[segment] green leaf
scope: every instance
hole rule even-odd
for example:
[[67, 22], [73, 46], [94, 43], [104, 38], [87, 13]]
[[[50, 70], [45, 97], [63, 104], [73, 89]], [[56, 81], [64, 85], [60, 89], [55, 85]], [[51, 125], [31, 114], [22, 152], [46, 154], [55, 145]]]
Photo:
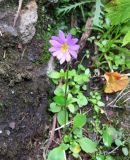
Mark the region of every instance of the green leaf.
[[108, 157], [107, 155], [105, 160], [114, 160], [112, 156], [108, 155]]
[[63, 69], [61, 69], [60, 72], [60, 77], [64, 77], [63, 78], [65, 77], [65, 73]]
[[57, 105], [56, 106], [56, 102], [55, 104], [54, 102], [50, 104], [49, 112], [50, 111], [54, 113], [59, 112], [61, 109], [61, 107]]
[[81, 150], [80, 145], [78, 143], [74, 142], [70, 145], [70, 149], [73, 153], [78, 154]]
[[[55, 89], [54, 94], [58, 96], [62, 96], [65, 95], [65, 85], [60, 85]], [[67, 93], [69, 88], [70, 87], [67, 87]]]
[[86, 115], [80, 114], [78, 113], [74, 118], [73, 129], [77, 128], [81, 128], [85, 125], [87, 120]]
[[94, 2], [96, 1], [94, 0], [86, 0], [88, 1], [83, 1], [72, 4], [65, 6], [62, 7], [58, 9], [58, 14], [65, 14], [71, 11], [72, 10], [76, 9], [76, 8], [81, 6], [87, 3]]
[[85, 71], [85, 67], [83, 65], [79, 64], [78, 66], [78, 70], [81, 71]]
[[83, 84], [84, 82], [81, 75], [77, 75], [74, 77], [74, 81], [78, 83], [79, 84]]
[[107, 131], [110, 136], [111, 134], [112, 139], [116, 139], [118, 135], [118, 133], [114, 127], [110, 126], [111, 127], [107, 127], [106, 131]]
[[87, 90], [87, 85], [83, 85], [82, 88], [83, 90]]
[[130, 0], [113, 0], [107, 4], [105, 8], [106, 9], [108, 18], [111, 20], [112, 25], [118, 25], [122, 23], [126, 23], [130, 18]]
[[70, 79], [76, 75], [76, 71], [73, 69], [74, 70], [70, 70], [68, 73], [68, 78]]
[[121, 140], [120, 139], [116, 139], [115, 142], [115, 143], [117, 146], [121, 146], [122, 144]]
[[77, 102], [79, 106], [80, 107], [84, 106], [88, 104], [88, 101], [86, 97], [81, 93], [77, 96]]
[[68, 112], [64, 110], [63, 110], [59, 112], [58, 111], [57, 120], [58, 118], [58, 123], [61, 125], [63, 125], [68, 122]]
[[98, 101], [97, 104], [100, 108], [101, 107], [105, 106], [105, 105], [102, 101]]
[[61, 143], [60, 145], [61, 149], [66, 151], [67, 149], [68, 151], [69, 145], [70, 144]]
[[85, 75], [89, 77], [90, 77], [90, 69], [86, 69], [85, 71]]
[[85, 74], [81, 74], [79, 75], [75, 75], [74, 80], [74, 81], [80, 85], [81, 85], [89, 81], [89, 76]]
[[53, 72], [48, 73], [48, 77], [54, 79], [59, 79], [60, 77], [60, 73], [56, 71], [51, 71]]
[[100, 110], [100, 107], [96, 105], [94, 105], [94, 109], [98, 114]]
[[101, 1], [102, 0], [96, 0], [96, 9], [94, 15], [93, 21], [93, 25], [100, 27], [101, 27], [100, 23], [100, 19], [102, 19], [103, 12], [102, 11], [102, 7], [104, 6]]
[[77, 128], [73, 130], [73, 134], [77, 136], [76, 137], [80, 138], [83, 137], [82, 129]]
[[70, 33], [74, 36], [76, 36], [77, 32], [77, 29], [75, 28], [71, 28]]
[[67, 103], [67, 105], [71, 104], [77, 101], [78, 100], [71, 95], [73, 94], [68, 94]]
[[69, 135], [65, 135], [63, 139], [65, 143], [70, 143], [68, 142], [72, 141], [72, 135], [71, 134]]
[[103, 132], [103, 142], [105, 146], [110, 147], [111, 147], [112, 141], [112, 137], [107, 131], [107, 130]]
[[122, 151], [125, 156], [128, 156], [129, 152], [127, 148], [125, 146], [124, 148], [123, 146]]
[[76, 112], [75, 111], [75, 108], [73, 104], [69, 104], [68, 107], [69, 111], [72, 113]]
[[56, 147], [58, 148], [55, 148], [49, 152], [47, 160], [66, 160], [66, 157], [65, 150], [64, 150], [60, 147]]
[[128, 45], [126, 44], [130, 43], [130, 31], [128, 31], [123, 40], [123, 46]]
[[105, 160], [105, 159], [104, 155], [97, 155], [96, 158], [96, 160]]
[[64, 106], [65, 104], [65, 100], [64, 95], [60, 95], [62, 96], [56, 96], [55, 95], [54, 100], [58, 106], [59, 105]]
[[80, 140], [79, 138], [79, 143], [83, 151], [85, 151], [87, 153], [93, 153], [97, 151], [96, 146], [97, 148], [97, 143], [92, 141], [91, 139], [87, 138], [81, 138]]

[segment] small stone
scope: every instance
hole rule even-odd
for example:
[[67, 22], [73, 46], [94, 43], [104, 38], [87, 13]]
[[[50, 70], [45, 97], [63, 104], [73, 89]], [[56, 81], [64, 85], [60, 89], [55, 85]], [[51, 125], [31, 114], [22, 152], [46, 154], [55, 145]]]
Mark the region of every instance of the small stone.
[[6, 134], [9, 136], [10, 135], [10, 131], [8, 130], [6, 130]]
[[14, 90], [11, 90], [11, 93], [14, 94], [15, 93]]
[[16, 123], [14, 122], [10, 122], [9, 125], [10, 128], [13, 129], [15, 128]]

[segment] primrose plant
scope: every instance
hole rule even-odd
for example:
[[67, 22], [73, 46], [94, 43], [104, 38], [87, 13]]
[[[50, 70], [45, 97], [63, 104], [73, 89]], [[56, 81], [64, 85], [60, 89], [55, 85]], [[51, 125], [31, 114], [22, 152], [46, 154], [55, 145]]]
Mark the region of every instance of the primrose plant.
[[[63, 130], [63, 138], [60, 145], [49, 152], [48, 156], [48, 160], [66, 160], [66, 151], [70, 151], [68, 152], [73, 154], [71, 155], [77, 158], [80, 157], [80, 151], [82, 150], [87, 153], [91, 154], [95, 152], [96, 151], [97, 143], [88, 138], [83, 135], [82, 130], [83, 126], [86, 124], [87, 120], [86, 114], [82, 113], [81, 107], [88, 105], [88, 99], [85, 95], [85, 91], [87, 90], [87, 82], [89, 81], [90, 75], [90, 71], [80, 64], [78, 65], [77, 69], [72, 69], [71, 64], [73, 58], [77, 60], [77, 52], [80, 46], [77, 44], [78, 40], [77, 38], [73, 38], [71, 34], [69, 33], [66, 37], [65, 34], [61, 31], [59, 31], [59, 35], [57, 36], [52, 36], [50, 42], [52, 46], [49, 50], [53, 56], [57, 58], [59, 60], [60, 64], [66, 63], [66, 65], [65, 69], [61, 69], [58, 73], [58, 71], [53, 71], [48, 74], [49, 77], [56, 86], [56, 88], [54, 91], [54, 95], [52, 103], [50, 105], [49, 110], [57, 115], [57, 120], [59, 124]], [[67, 127], [69, 125], [72, 127]]]

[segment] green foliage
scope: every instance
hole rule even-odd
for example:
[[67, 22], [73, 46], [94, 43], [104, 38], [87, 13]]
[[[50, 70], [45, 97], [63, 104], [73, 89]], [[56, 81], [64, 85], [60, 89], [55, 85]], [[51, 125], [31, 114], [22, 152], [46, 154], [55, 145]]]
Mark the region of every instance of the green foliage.
[[68, 121], [68, 112], [65, 110], [60, 110], [62, 111], [58, 112], [57, 119], [59, 124], [62, 125], [66, 124]]
[[65, 150], [62, 150], [64, 149], [60, 146], [56, 148], [55, 148], [51, 151], [50, 151], [48, 155], [48, 159], [46, 160], [66, 160]]
[[118, 25], [124, 23], [126, 23], [130, 18], [130, 1], [128, 0], [113, 0], [107, 4], [106, 7], [107, 15], [108, 17], [111, 21], [112, 25]]
[[128, 45], [126, 44], [130, 43], [130, 31], [128, 31], [123, 40], [123, 46]]
[[102, 18], [103, 13], [102, 8], [104, 6], [101, 0], [96, 0], [96, 7], [95, 5], [96, 8], [94, 13], [93, 24], [94, 25], [100, 27], [101, 27], [100, 21]]
[[105, 156], [103, 155], [97, 155], [96, 158], [96, 160], [105, 160]]
[[61, 108], [61, 107], [57, 105], [57, 104], [53, 102], [53, 103], [50, 104], [49, 112], [50, 111], [54, 113], [60, 112]]
[[[64, 160], [65, 152], [77, 159], [81, 159], [82, 157], [81, 151], [90, 155], [92, 160], [117, 160], [122, 159], [121, 157], [116, 155], [118, 149], [120, 155], [122, 150], [123, 160], [125, 160], [124, 157], [128, 158], [128, 140], [124, 138], [124, 133], [121, 129], [117, 130], [114, 128], [118, 124], [114, 124], [114, 127], [109, 124], [112, 123], [108, 115], [106, 110], [105, 103], [102, 99], [102, 92], [92, 90], [88, 88], [91, 74], [89, 69], [87, 69], [81, 64], [80, 64], [74, 69], [55, 71], [48, 74], [49, 77], [56, 87], [54, 91], [54, 95], [52, 103], [50, 105], [49, 109], [52, 113], [56, 113], [58, 122], [60, 126], [61, 132], [63, 139], [61, 139], [62, 143], [62, 147], [58, 147], [49, 153], [53, 158], [57, 154], [59, 149], [62, 154], [60, 158]], [[130, 53], [128, 48], [126, 48], [130, 42], [130, 22], [129, 24], [130, 16], [128, 15], [129, 11], [128, 0], [112, 0], [107, 3], [107, 5], [104, 5], [104, 1], [98, 0], [81, 1], [77, 0], [74, 4], [69, 3], [72, 1], [67, 0], [61, 1], [59, 0], [58, 4], [59, 8], [59, 14], [63, 15], [62, 19], [64, 20], [65, 16], [64, 15], [78, 8], [78, 14], [80, 9], [87, 9], [84, 17], [93, 16], [92, 12], [90, 12], [91, 8], [95, 6], [95, 11], [93, 21], [95, 32], [92, 36], [87, 39], [92, 46], [96, 47], [94, 57], [91, 57], [91, 50], [86, 49], [86, 53], [80, 62], [84, 62], [84, 57], [89, 58], [93, 60], [92, 67], [100, 69], [102, 74], [102, 71], [117, 70], [122, 71], [130, 68], [129, 57], [130, 59]], [[79, 27], [81, 25], [82, 27], [82, 20], [78, 20], [79, 25], [75, 27], [68, 30], [72, 33], [72, 35], [80, 36], [84, 30]], [[101, 119], [105, 116], [107, 120], [108, 118], [107, 124]], [[66, 19], [70, 22], [70, 18], [66, 15]], [[90, 3], [89, 7], [86, 7], [86, 3]], [[76, 14], [76, 17], [80, 17], [76, 12], [72, 12]], [[102, 12], [106, 10], [106, 15]], [[62, 127], [65, 128], [62, 132]], [[68, 121], [67, 125], [64, 124]]]
[[127, 148], [125, 146], [124, 148], [123, 146], [122, 151], [125, 156], [128, 156], [129, 152]]
[[97, 142], [93, 142], [91, 139], [84, 137], [86, 138], [81, 138], [79, 141], [79, 143], [83, 151], [85, 151], [87, 153], [93, 153], [97, 151], [97, 147], [96, 149], [97, 145]]
[[49, 73], [48, 76], [49, 78], [54, 79], [59, 79], [60, 77], [60, 73], [56, 71], [53, 71]]
[[[98, 51], [100, 52], [100, 56], [98, 55], [96, 56], [99, 56], [95, 58], [95, 65], [98, 67], [102, 67], [102, 69], [107, 70], [117, 70], [119, 67], [122, 71], [130, 67], [130, 62], [129, 64], [128, 60], [130, 57], [130, 53], [128, 49], [120, 45], [124, 45], [127, 44], [129, 40], [128, 35], [126, 38], [126, 36], [124, 37], [124, 34], [123, 35], [122, 34], [120, 31], [120, 26], [112, 27], [111, 28], [110, 23], [107, 27], [106, 25], [104, 29], [103, 28], [103, 33], [102, 35], [96, 44], [98, 47]], [[122, 37], [120, 38], [119, 39], [120, 35], [122, 35]], [[123, 37], [125, 38], [122, 39], [121, 39]], [[108, 29], [107, 30], [107, 31], [104, 30]]]
[[73, 128], [73, 129], [77, 128], [81, 128], [85, 125], [87, 120], [86, 115], [80, 114], [79, 113], [74, 117]]
[[106, 147], [111, 147], [112, 141], [112, 137], [107, 131], [106, 129], [103, 133], [103, 142]]
[[[55, 112], [60, 111], [60, 113], [63, 107], [64, 107], [65, 103], [67, 104], [67, 108], [66, 108], [70, 113], [74, 114], [77, 110], [77, 109], [87, 105], [88, 103], [87, 97], [83, 94], [83, 86], [89, 81], [90, 73], [89, 69], [85, 69], [82, 65], [79, 65], [77, 71], [73, 69], [68, 71], [68, 84], [66, 89], [67, 93], [67, 98], [65, 102], [65, 85], [64, 83], [57, 86], [54, 92], [55, 95], [53, 99], [54, 101], [54, 103], [51, 103], [50, 107], [50, 111]], [[58, 84], [58, 80], [59, 82], [61, 78], [63, 82], [64, 80], [65, 82], [67, 72], [65, 72], [62, 70], [59, 71], [61, 72], [54, 71], [49, 73], [48, 76], [48, 77], [52, 79], [52, 81], [56, 84]], [[54, 109], [52, 109], [52, 104], [54, 105]]]
[[65, 14], [71, 11], [76, 9], [77, 7], [81, 7], [83, 5], [87, 3], [94, 2], [96, 1], [92, 0], [88, 0], [86, 1], [76, 2], [75, 4], [71, 4], [67, 6], [63, 6], [63, 7], [58, 9], [58, 14]]
[[81, 93], [79, 93], [77, 97], [77, 102], [79, 106], [79, 107], [86, 106], [88, 103], [88, 101], [86, 97]]
[[101, 106], [102, 108], [105, 104], [102, 102], [100, 93], [96, 92], [90, 92], [90, 96], [89, 101], [93, 106], [95, 111], [98, 113], [100, 112], [101, 108]]

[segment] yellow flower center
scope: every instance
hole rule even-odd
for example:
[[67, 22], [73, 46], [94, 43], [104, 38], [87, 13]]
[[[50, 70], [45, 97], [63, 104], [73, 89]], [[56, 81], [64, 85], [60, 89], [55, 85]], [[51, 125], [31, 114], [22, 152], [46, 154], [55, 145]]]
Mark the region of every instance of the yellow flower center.
[[61, 49], [62, 52], [66, 52], [67, 51], [69, 47], [67, 43], [63, 43], [65, 44], [62, 44]]

